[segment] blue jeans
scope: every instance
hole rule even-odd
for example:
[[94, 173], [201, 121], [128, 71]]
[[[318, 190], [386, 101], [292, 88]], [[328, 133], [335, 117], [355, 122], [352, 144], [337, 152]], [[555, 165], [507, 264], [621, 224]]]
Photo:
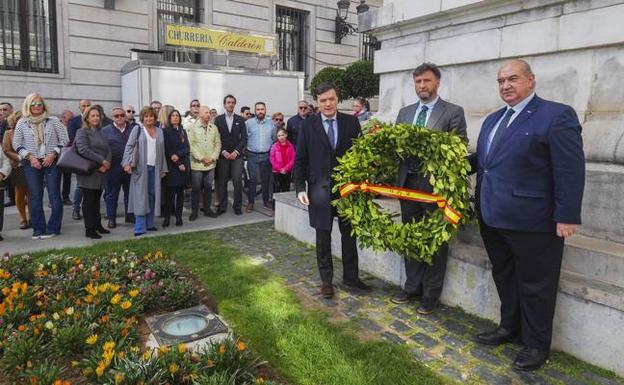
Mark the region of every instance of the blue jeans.
[[249, 174], [248, 187], [248, 203], [254, 204], [256, 193], [256, 184], [259, 179], [261, 182], [263, 202], [266, 204], [270, 201], [270, 179], [272, 174], [272, 170], [269, 158], [269, 153], [253, 153], [248, 151], [247, 158], [247, 166]]
[[124, 193], [124, 212], [127, 217], [128, 213], [128, 201], [130, 180], [131, 176], [125, 172], [120, 164], [116, 165], [113, 165], [107, 174], [106, 187], [104, 195], [104, 199], [106, 203], [107, 219], [115, 219], [117, 215], [118, 201], [119, 195], [122, 188]]
[[[55, 164], [49, 167], [43, 167], [39, 169], [32, 168], [29, 162], [24, 162], [24, 170], [29, 192], [29, 206], [31, 217], [31, 222], [34, 236], [46, 234], [56, 234], [60, 233], [63, 213], [61, 196], [60, 195], [60, 181], [61, 173]], [[51, 215], [46, 226], [46, 221], [43, 206], [43, 197], [44, 183], [48, 193], [48, 197], [52, 208]]]
[[148, 195], [149, 207], [150, 211], [145, 215], [135, 215], [135, 223], [134, 230], [135, 234], [141, 234], [146, 232], [150, 228], [154, 227], [155, 194], [155, 166], [147, 166], [148, 178]]
[[76, 187], [73, 194], [72, 201], [73, 211], [78, 212], [80, 212], [82, 201], [83, 196], [81, 188], [76, 186]]

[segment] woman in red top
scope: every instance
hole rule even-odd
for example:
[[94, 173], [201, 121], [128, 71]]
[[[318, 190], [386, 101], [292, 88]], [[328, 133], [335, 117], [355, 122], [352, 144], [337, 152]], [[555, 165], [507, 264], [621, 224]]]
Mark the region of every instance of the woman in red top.
[[270, 150], [270, 160], [272, 167], [275, 186], [274, 192], [286, 192], [290, 190], [291, 174], [294, 165], [295, 155], [295, 150], [293, 145], [287, 139], [287, 130], [282, 128], [277, 131], [277, 141], [272, 146]]

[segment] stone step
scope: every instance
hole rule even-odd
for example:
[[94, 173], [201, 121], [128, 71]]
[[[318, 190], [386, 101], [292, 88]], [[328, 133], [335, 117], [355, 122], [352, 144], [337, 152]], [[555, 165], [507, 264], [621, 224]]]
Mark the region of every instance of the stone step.
[[560, 291], [585, 300], [610, 307], [620, 311], [624, 311], [624, 287], [607, 283], [597, 279], [588, 278], [588, 277], [568, 271], [562, 269], [560, 280]]

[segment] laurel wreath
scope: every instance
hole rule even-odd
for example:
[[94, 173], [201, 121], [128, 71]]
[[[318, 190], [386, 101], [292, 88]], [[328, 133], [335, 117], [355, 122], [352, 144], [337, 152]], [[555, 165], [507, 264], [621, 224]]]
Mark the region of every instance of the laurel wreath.
[[358, 191], [332, 202], [336, 207], [339, 215], [351, 222], [354, 234], [359, 240], [362, 246], [378, 251], [393, 251], [403, 256], [430, 263], [432, 257], [441, 245], [451, 239], [457, 232], [461, 224], [468, 222], [471, 215], [471, 208], [469, 204], [469, 192], [470, 182], [468, 177], [470, 166], [466, 159], [467, 143], [458, 135], [406, 124], [391, 125], [372, 120], [363, 130], [365, 134], [354, 141], [353, 145], [345, 155], [340, 158], [333, 177], [335, 181], [334, 192], [339, 191], [344, 184], [365, 182], [373, 184], [396, 185], [399, 162], [408, 157], [419, 158], [421, 165], [421, 171], [428, 179], [433, 188], [433, 193], [445, 198], [450, 206], [462, 216], [457, 226], [445, 220], [441, 210], [428, 210], [420, 221], [414, 221], [404, 224], [400, 222], [399, 213], [390, 212], [379, 205], [370, 193]]

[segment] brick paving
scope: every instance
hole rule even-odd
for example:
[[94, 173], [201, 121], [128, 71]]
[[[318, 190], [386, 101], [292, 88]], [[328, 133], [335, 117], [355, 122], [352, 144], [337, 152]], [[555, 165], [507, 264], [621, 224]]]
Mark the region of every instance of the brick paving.
[[[477, 344], [471, 339], [477, 332], [496, 326], [491, 322], [466, 314], [460, 309], [441, 305], [434, 314], [424, 316], [416, 313], [417, 303], [396, 306], [388, 300], [400, 288], [367, 274], [362, 274], [362, 278], [375, 289], [370, 293], [360, 293], [337, 285], [336, 297], [331, 300], [323, 299], [319, 293], [315, 251], [313, 247], [274, 230], [272, 224], [266, 222], [211, 231], [217, 238], [239, 250], [244, 254], [266, 262], [265, 266], [284, 279], [285, 283], [301, 295], [307, 296], [306, 301], [353, 320], [364, 334], [405, 346], [413, 354], [414, 358], [450, 380], [472, 384], [540, 384], [561, 385], [565, 384], [624, 385], [624, 381], [605, 371], [591, 366], [563, 353], [555, 352], [547, 364], [537, 372], [521, 373], [511, 370], [512, 361], [522, 347], [510, 343], [495, 348]], [[335, 283], [341, 280], [341, 261], [334, 259]]]

